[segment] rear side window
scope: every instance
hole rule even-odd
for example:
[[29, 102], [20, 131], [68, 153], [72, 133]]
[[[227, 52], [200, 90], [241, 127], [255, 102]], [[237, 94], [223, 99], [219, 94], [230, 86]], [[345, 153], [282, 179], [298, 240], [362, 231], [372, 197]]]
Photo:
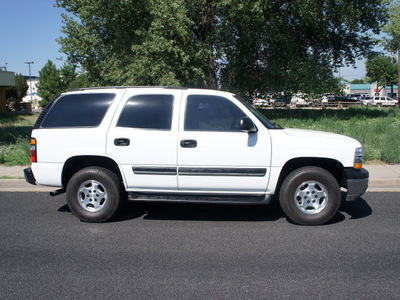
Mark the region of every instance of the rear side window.
[[171, 129], [173, 102], [174, 99], [172, 95], [165, 95], [161, 94], [159, 95], [139, 95], [131, 97], [127, 102], [118, 120], [117, 125], [118, 127], [122, 127], [146, 129], [169, 130]]
[[41, 125], [42, 128], [76, 127], [95, 127], [100, 124], [107, 110], [114, 98], [116, 94], [106, 93], [97, 93], [93, 94], [76, 94], [63, 96], [57, 100], [44, 119]]

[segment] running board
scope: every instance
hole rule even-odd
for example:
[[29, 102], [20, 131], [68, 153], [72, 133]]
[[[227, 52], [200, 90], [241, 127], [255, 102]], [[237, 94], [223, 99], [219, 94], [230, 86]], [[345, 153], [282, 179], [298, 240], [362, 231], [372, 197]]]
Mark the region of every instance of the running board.
[[247, 195], [246, 196], [222, 195], [200, 195], [160, 194], [145, 194], [130, 192], [128, 192], [128, 201], [138, 201], [161, 202], [176, 202], [189, 203], [187, 202], [196, 203], [203, 203], [230, 204], [269, 204], [271, 201], [272, 195], [251, 196]]

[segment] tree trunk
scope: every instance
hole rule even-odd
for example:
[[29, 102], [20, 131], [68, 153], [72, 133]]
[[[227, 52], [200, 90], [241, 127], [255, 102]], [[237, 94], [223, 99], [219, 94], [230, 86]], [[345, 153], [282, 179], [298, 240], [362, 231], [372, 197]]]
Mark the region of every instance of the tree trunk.
[[398, 103], [398, 107], [400, 107], [400, 94], [399, 96], [400, 88], [400, 49], [398, 49], [398, 62], [397, 60], [398, 66], [398, 82], [397, 93]]

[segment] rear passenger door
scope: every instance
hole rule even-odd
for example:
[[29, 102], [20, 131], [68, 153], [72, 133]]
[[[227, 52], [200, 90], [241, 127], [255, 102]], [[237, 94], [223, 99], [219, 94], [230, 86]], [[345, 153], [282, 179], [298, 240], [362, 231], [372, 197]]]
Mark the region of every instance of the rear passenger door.
[[123, 174], [127, 190], [168, 192], [177, 190], [177, 144], [178, 116], [181, 94], [181, 90], [157, 89], [148, 89], [144, 88], [128, 90], [116, 112], [107, 137], [107, 154], [117, 162]]

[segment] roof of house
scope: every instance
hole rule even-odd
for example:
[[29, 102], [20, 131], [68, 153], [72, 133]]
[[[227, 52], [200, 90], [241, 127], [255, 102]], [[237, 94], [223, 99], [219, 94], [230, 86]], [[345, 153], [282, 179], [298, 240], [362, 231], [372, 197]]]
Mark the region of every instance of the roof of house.
[[370, 90], [371, 88], [370, 84], [351, 84], [351, 89], [354, 90]]

